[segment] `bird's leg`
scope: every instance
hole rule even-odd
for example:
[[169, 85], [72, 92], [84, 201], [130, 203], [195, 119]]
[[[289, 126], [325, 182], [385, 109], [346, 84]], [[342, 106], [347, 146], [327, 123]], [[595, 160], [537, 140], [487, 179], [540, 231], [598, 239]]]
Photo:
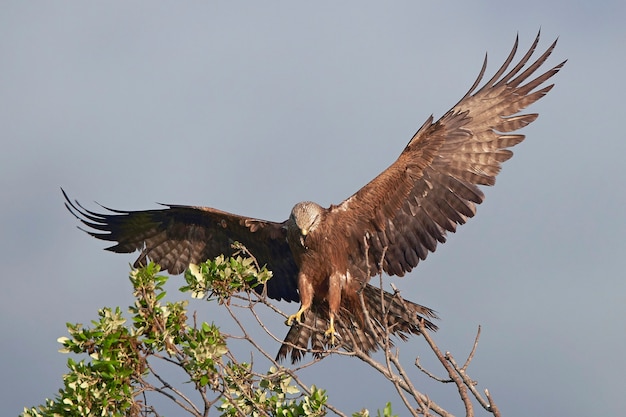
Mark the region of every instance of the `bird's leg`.
[[345, 280], [345, 277], [337, 273], [335, 273], [330, 276], [329, 283], [329, 288], [327, 296], [327, 300], [329, 305], [329, 327], [325, 332], [325, 336], [330, 338], [330, 345], [335, 345], [336, 342], [334, 322], [335, 314], [339, 311], [341, 303], [342, 284]]
[[313, 289], [312, 285], [308, 280], [304, 273], [300, 272], [298, 279], [298, 287], [300, 295], [301, 305], [300, 309], [294, 314], [288, 317], [286, 323], [289, 327], [293, 324], [295, 319], [299, 323], [303, 322], [302, 316], [311, 306], [313, 298]]
[[328, 328], [325, 332], [325, 336], [330, 338], [330, 345], [333, 346], [336, 344], [335, 332], [334, 323], [334, 314], [330, 313], [330, 323]]

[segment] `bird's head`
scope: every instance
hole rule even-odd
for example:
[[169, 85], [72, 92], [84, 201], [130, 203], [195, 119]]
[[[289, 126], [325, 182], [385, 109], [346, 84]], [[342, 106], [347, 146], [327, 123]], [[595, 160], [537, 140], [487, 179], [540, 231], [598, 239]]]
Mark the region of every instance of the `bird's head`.
[[301, 243], [304, 243], [304, 238], [310, 233], [315, 230], [320, 223], [324, 209], [319, 205], [313, 202], [308, 201], [304, 202], [300, 202], [293, 207], [290, 217], [290, 223], [296, 226], [301, 236]]

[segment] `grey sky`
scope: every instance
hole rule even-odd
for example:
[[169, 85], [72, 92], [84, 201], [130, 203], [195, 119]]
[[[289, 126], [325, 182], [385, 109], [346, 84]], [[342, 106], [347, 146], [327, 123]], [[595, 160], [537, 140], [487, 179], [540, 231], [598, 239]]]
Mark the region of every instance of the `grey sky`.
[[[469, 352], [477, 325], [483, 325], [482, 341], [470, 372], [483, 388], [488, 387], [505, 415], [621, 415], [625, 409], [623, 373], [626, 369], [626, 281], [624, 277], [626, 183], [623, 156], [626, 151], [623, 128], [626, 63], [626, 4], [622, 1], [590, 2], [527, 2], [522, 6], [496, 2], [445, 4], [434, 2], [227, 2], [40, 2], [2, 1], [0, 5], [0, 181], [3, 196], [0, 211], [0, 259], [4, 267], [0, 325], [4, 387], [0, 392], [1, 415], [17, 415], [23, 407], [39, 404], [58, 390], [67, 357], [58, 353], [57, 338], [66, 334], [65, 322], [90, 322], [99, 307], [129, 305], [128, 263], [135, 258], [101, 251], [104, 245], [75, 229], [76, 222], [63, 207], [60, 186], [91, 209], [93, 200], [118, 209], [155, 209], [155, 202], [206, 205], [253, 217], [283, 221], [296, 201], [312, 200], [324, 205], [340, 202], [393, 162], [417, 128], [432, 114], [439, 117], [465, 93], [478, 74], [485, 51], [489, 54], [488, 76], [504, 61], [518, 32], [524, 50], [542, 28], [541, 49], [560, 37], [551, 64], [570, 59], [549, 95], [532, 107], [541, 117], [524, 131], [528, 139], [518, 146], [476, 216], [407, 277], [389, 279], [402, 289], [404, 297], [436, 309], [442, 318], [436, 340], [460, 359]], [[305, 373], [305, 381], [330, 390], [330, 401], [349, 414], [365, 406], [373, 411], [390, 399], [400, 411], [400, 402], [378, 377], [352, 358], [332, 357]], [[448, 387], [435, 387], [415, 372], [415, 382], [442, 404], [455, 392]], [[408, 367], [416, 355], [428, 356], [420, 339], [398, 345]], [[193, 302], [202, 319], [219, 322], [219, 307]], [[281, 337], [287, 330], [276, 317], [270, 325]], [[181, 279], [175, 278], [170, 290], [173, 297]], [[282, 304], [284, 310], [294, 312], [298, 306]]]

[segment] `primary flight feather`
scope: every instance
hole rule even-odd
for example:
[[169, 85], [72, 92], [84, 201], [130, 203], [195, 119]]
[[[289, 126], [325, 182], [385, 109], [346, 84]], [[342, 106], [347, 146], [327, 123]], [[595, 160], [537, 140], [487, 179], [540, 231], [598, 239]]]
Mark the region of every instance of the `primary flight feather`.
[[[324, 208], [313, 202], [295, 204], [287, 221], [279, 223], [236, 215], [212, 208], [174, 205], [161, 209], [142, 211], [123, 211], [108, 209], [109, 213], [97, 213], [71, 201], [64, 192], [67, 208], [91, 230], [87, 232], [99, 239], [116, 243], [107, 250], [120, 253], [141, 252], [134, 266], [144, 265], [149, 258], [174, 275], [179, 274], [189, 266], [233, 251], [232, 242], [240, 242], [274, 274], [266, 284], [267, 295], [275, 300], [299, 301], [302, 307], [287, 320], [291, 327], [278, 353], [279, 360], [289, 355], [294, 363], [308, 350], [319, 356], [333, 344], [348, 350], [359, 349], [368, 353], [378, 349], [387, 331], [400, 338], [419, 333], [418, 322], [433, 330], [437, 328], [429, 319], [436, 318], [434, 311], [367, 284], [371, 277], [383, 271], [390, 275], [403, 276], [446, 240], [446, 235], [475, 214], [476, 206], [485, 199], [478, 185], [493, 185], [502, 163], [513, 156], [509, 148], [521, 142], [525, 136], [514, 132], [534, 121], [538, 114], [520, 112], [549, 92], [553, 86], [544, 84], [563, 67], [564, 62], [536, 75], [554, 49], [556, 41], [532, 61], [539, 39], [539, 34], [525, 55], [509, 70], [517, 51], [518, 39], [504, 63], [492, 77], [479, 88], [486, 69], [486, 59], [476, 81], [462, 99], [436, 122], [428, 118], [392, 165], [341, 204]], [[365, 312], [358, 295], [363, 294]]]

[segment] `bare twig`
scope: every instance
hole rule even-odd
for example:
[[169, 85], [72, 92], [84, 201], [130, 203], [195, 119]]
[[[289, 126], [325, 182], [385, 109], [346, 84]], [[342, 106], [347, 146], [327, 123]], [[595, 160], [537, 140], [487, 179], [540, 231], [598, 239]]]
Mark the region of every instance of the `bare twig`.
[[467, 370], [468, 367], [474, 356], [477, 349], [478, 344], [481, 332], [481, 326], [479, 325], [472, 349], [462, 368], [463, 371]]
[[[145, 362], [152, 375], [164, 386], [160, 387], [157, 387], [151, 384], [143, 378], [139, 381], [143, 390], [158, 392], [171, 400], [186, 411], [196, 416], [201, 416], [203, 415], [193, 402], [179, 390], [172, 386], [159, 375], [148, 361]], [[167, 391], [170, 390], [173, 394]]]
[[419, 356], [415, 360], [414, 365], [422, 372], [432, 379], [433, 379], [438, 382], [445, 383], [452, 383], [453, 381], [454, 380], [448, 378], [446, 379], [435, 375], [421, 365]]
[[451, 365], [438, 347], [428, 333], [424, 325], [423, 320], [419, 320], [419, 325], [420, 331], [428, 344], [448, 373], [448, 374], [455, 384], [465, 408], [467, 417], [471, 417], [474, 415], [473, 410], [473, 405], [467, 393], [467, 388], [463, 382], [462, 378], [457, 373]]
[[495, 417], [501, 417], [500, 411], [493, 401], [488, 389], [485, 389], [485, 394], [488, 400], [489, 404], [489, 409]]

